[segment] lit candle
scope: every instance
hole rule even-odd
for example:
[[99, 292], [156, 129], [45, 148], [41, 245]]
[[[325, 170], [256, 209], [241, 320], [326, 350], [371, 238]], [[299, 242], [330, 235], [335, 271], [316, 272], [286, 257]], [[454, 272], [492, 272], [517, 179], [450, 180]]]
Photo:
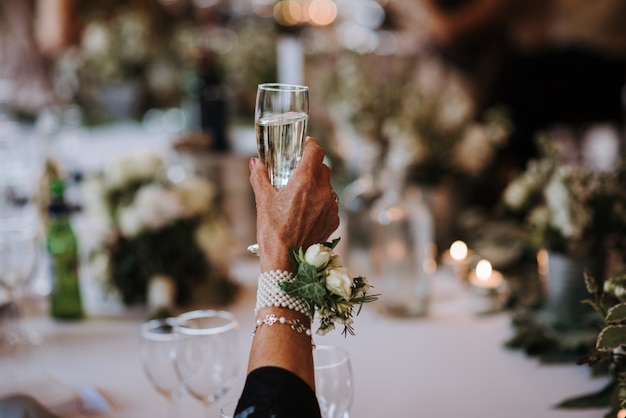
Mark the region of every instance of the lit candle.
[[506, 302], [508, 291], [503, 275], [499, 272], [493, 269], [491, 264], [488, 260], [482, 259], [477, 264], [475, 269], [469, 274], [469, 281], [472, 286], [472, 303], [473, 311], [478, 314], [485, 314], [500, 311], [504, 306]]
[[501, 273], [493, 269], [491, 264], [488, 260], [482, 259], [477, 263], [476, 268], [470, 275], [470, 282], [474, 285], [478, 287], [483, 288], [494, 289], [502, 285], [503, 281], [503, 277]]
[[452, 267], [455, 275], [465, 282], [467, 281], [468, 269], [469, 261], [471, 257], [472, 253], [469, 249], [466, 243], [460, 240], [456, 240], [450, 246], [449, 250], [445, 251], [442, 257], [442, 260], [444, 264]]
[[467, 259], [468, 253], [468, 249], [467, 245], [463, 241], [457, 240], [452, 243], [449, 250], [450, 256], [454, 261], [459, 263], [463, 262]]

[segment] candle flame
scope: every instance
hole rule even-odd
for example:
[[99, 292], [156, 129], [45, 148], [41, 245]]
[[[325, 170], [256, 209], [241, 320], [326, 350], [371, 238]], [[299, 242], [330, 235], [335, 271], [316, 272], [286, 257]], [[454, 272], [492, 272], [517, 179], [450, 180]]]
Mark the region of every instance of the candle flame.
[[458, 261], [462, 260], [467, 257], [468, 252], [468, 248], [466, 244], [462, 241], [458, 240], [453, 242], [450, 248], [450, 255], [454, 260]]
[[481, 280], [488, 280], [492, 273], [492, 266], [490, 262], [488, 260], [482, 259], [477, 263], [476, 270], [476, 277]]

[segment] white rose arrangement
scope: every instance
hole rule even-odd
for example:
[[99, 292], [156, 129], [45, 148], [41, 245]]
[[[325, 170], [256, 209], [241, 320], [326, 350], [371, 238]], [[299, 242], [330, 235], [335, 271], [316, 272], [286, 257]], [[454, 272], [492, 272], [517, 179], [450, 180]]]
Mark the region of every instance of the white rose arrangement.
[[357, 316], [363, 304], [375, 301], [378, 295], [368, 295], [369, 285], [366, 278], [361, 276], [352, 278], [348, 269], [344, 267], [341, 257], [333, 252], [340, 239], [336, 239], [331, 242], [312, 245], [305, 250], [301, 247], [290, 249], [290, 256], [294, 264], [293, 281], [280, 283], [280, 288], [290, 295], [304, 299], [308, 305], [311, 317], [317, 314], [320, 323], [316, 334], [324, 335], [335, 328], [335, 322], [345, 326], [342, 332], [343, 336], [354, 335], [353, 321], [354, 309], [358, 304]]
[[235, 287], [229, 277], [229, 252], [232, 241], [227, 222], [219, 204], [218, 191], [210, 181], [190, 173], [181, 178], [168, 178], [167, 168], [160, 156], [150, 151], [125, 155], [108, 163], [102, 171], [85, 182], [85, 192], [89, 213], [102, 223], [101, 235], [91, 257], [93, 270], [109, 286], [115, 289], [126, 304], [145, 303], [150, 279], [158, 275], [171, 278], [176, 288], [176, 303], [185, 304], [193, 298], [220, 304], [227, 303], [234, 294]]
[[512, 213], [522, 217], [527, 226], [529, 242], [532, 247], [553, 250], [572, 255], [586, 255], [604, 252], [608, 246], [617, 247], [625, 245], [624, 238], [626, 231], [626, 190], [623, 186], [626, 175], [626, 167], [623, 163], [614, 171], [599, 171], [583, 166], [566, 165], [558, 161], [555, 152], [548, 143], [540, 140], [540, 144], [543, 148], [543, 156], [528, 163], [527, 169], [511, 182], [503, 192], [502, 200], [506, 208]]

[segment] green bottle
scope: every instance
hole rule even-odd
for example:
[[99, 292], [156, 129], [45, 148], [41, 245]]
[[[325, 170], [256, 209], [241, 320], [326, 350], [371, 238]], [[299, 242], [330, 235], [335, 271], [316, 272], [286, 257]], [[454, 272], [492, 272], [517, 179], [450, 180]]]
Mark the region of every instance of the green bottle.
[[50, 297], [50, 313], [53, 318], [60, 319], [78, 319], [83, 317], [83, 308], [81, 300], [79, 277], [79, 264], [78, 243], [70, 221], [70, 211], [64, 200], [64, 183], [60, 180], [53, 180], [51, 187], [51, 199], [48, 212], [49, 216], [46, 244], [51, 263], [52, 283], [52, 289]]

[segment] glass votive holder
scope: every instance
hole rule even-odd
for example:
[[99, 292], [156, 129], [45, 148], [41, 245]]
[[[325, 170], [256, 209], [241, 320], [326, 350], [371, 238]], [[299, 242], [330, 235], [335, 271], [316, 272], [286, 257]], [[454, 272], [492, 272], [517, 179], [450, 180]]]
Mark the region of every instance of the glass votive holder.
[[482, 260], [477, 263], [476, 269], [469, 273], [469, 283], [471, 287], [471, 311], [479, 315], [494, 313], [503, 310], [507, 302], [509, 294], [509, 288], [507, 283], [503, 276], [499, 271], [493, 270], [490, 263], [486, 260]]

